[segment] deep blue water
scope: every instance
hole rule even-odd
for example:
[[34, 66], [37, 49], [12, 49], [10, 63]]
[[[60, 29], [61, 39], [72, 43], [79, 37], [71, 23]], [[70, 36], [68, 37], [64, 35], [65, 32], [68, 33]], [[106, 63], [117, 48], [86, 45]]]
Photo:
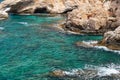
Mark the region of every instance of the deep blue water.
[[56, 25], [59, 21], [64, 20], [64, 17], [60, 16], [53, 16], [55, 17], [49, 16], [32, 16], [28, 15], [24, 16], [16, 15], [11, 15], [9, 19], [4, 21], [0, 21], [0, 27], [5, 28], [1, 30], [0, 31], [0, 80], [47, 80], [47, 78], [40, 77], [44, 74], [56, 69], [70, 70], [71, 69], [84, 68], [86, 64], [87, 65], [93, 65], [97, 66], [111, 64], [111, 63], [116, 64], [120, 64], [120, 56], [119, 54], [98, 49], [91, 49], [79, 47], [76, 47], [75, 42], [79, 41], [94, 40], [99, 40], [103, 37], [101, 36], [93, 36], [77, 35], [67, 34], [60, 31], [56, 28], [54, 27], [58, 27]]
[[0, 0], [1, 3], [3, 0]]

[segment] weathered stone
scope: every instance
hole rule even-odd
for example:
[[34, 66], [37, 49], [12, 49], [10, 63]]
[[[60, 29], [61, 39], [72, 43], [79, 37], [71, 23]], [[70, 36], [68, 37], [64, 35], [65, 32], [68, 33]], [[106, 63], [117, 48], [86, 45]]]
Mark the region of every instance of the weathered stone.
[[0, 20], [7, 19], [8, 17], [8, 13], [7, 13], [4, 11], [0, 11]]
[[114, 18], [116, 20], [113, 20], [109, 26], [111, 27], [109, 28], [113, 28], [113, 30], [119, 26], [120, 26], [120, 0], [111, 0], [110, 5], [109, 12], [109, 16]]
[[120, 26], [113, 31], [109, 31], [104, 34], [104, 36], [103, 40], [98, 43], [100, 45], [106, 46], [107, 47], [111, 49], [118, 50], [120, 50]]
[[[78, 9], [73, 10], [72, 12], [68, 13], [67, 23], [66, 24], [66, 28], [69, 28], [67, 29], [72, 30], [72, 27], [79, 29], [79, 31], [85, 33], [83, 32], [88, 33], [97, 33], [103, 30], [100, 30], [106, 28], [108, 17], [109, 16], [108, 13], [106, 6], [104, 6], [104, 3], [99, 0], [81, 0], [81, 3], [80, 1]], [[108, 5], [107, 3], [106, 5]]]
[[[36, 13], [65, 13], [71, 11], [75, 8], [77, 7], [77, 5], [76, 0], [15, 0], [16, 1], [10, 0], [7, 0], [3, 1], [0, 5], [0, 9], [8, 7], [12, 7], [11, 8], [10, 12], [13, 13], [26, 13], [24, 14], [29, 13], [29, 14]], [[80, 0], [77, 0], [78, 1]]]
[[48, 76], [52, 78], [55, 78], [65, 80], [105, 80], [103, 79], [107, 80], [111, 79], [112, 80], [116, 80], [120, 78], [120, 74], [119, 70], [113, 69], [111, 70], [116, 71], [114, 72], [112, 72], [108, 74], [108, 73], [105, 72], [112, 69], [106, 68], [103, 68], [103, 69], [107, 69], [106, 71], [101, 69], [100, 70], [98, 69], [78, 69], [69, 71], [57, 70], [54, 71], [49, 73]]

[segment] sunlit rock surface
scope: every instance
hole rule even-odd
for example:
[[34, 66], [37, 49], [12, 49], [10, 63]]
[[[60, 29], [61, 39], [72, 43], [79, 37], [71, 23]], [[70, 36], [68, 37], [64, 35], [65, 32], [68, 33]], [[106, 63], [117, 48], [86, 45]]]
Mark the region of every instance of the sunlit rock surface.
[[5, 13], [7, 12], [1, 10], [0, 13], [0, 20], [7, 19], [9, 17], [8, 14], [9, 13]]
[[11, 7], [11, 8], [10, 12], [15, 13], [65, 13], [71, 11], [75, 8], [77, 7], [77, 2], [75, 2], [80, 0], [14, 0], [16, 1], [12, 0], [7, 0], [3, 1], [0, 5], [0, 9], [1, 8]]
[[79, 4], [79, 7], [71, 12], [69, 14], [68, 12], [68, 17], [66, 23], [64, 24], [66, 24], [64, 28], [66, 30], [70, 30], [70, 31], [82, 33], [87, 34], [103, 34], [108, 31], [113, 30], [119, 26], [120, 24], [120, 9], [119, 4], [120, 6], [120, 1], [118, 0], [105, 1], [99, 0], [81, 0]]
[[108, 4], [109, 4], [109, 2], [107, 3], [105, 2], [104, 4], [102, 1], [98, 0], [81, 0], [80, 4], [79, 2], [79, 7], [71, 12], [69, 13], [68, 14], [67, 22], [65, 28], [67, 28], [69, 30], [77, 32], [77, 31], [83, 33], [89, 33], [87, 34], [92, 33], [90, 34], [94, 33], [93, 34], [103, 33], [105, 28], [106, 28], [107, 25], [107, 21], [109, 16], [107, 8], [109, 8]]
[[113, 31], [109, 31], [104, 34], [104, 36], [103, 40], [98, 43], [100, 45], [102, 45], [114, 50], [120, 50], [120, 26]]

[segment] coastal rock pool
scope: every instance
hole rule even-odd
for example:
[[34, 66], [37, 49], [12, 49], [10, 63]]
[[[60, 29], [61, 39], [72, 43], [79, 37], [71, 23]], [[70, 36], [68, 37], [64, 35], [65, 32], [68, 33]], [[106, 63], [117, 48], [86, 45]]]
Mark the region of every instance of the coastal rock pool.
[[78, 47], [74, 44], [78, 41], [86, 41], [99, 40], [103, 37], [102, 36], [98, 36], [78, 35], [68, 34], [63, 32], [57, 28], [57, 24], [63, 20], [64, 20], [64, 17], [60, 15], [53, 16], [47, 15], [11, 15], [9, 19], [2, 21], [0, 21], [0, 80], [48, 80], [48, 78], [43, 76], [50, 71], [57, 70], [55, 69], [69, 70], [81, 68], [85, 68], [86, 65], [98, 66], [105, 66], [110, 65], [119, 66], [120, 62], [120, 55], [117, 53], [110, 51], [106, 51], [102, 49], [97, 49]]

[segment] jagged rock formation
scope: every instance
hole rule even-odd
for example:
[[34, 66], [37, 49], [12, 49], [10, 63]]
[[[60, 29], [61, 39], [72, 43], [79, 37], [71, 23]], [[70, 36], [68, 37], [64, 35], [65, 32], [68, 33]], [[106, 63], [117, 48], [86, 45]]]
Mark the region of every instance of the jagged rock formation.
[[71, 12], [69, 13], [68, 14], [67, 21], [66, 21], [64, 29], [67, 30], [69, 30], [75, 32], [87, 34], [103, 34], [108, 31], [110, 30], [114, 30], [116, 28], [120, 25], [120, 2], [119, 0], [115, 0], [107, 1], [103, 2], [102, 0], [81, 0], [79, 4], [79, 7]]
[[0, 20], [1, 20], [5, 19], [9, 17], [8, 14], [9, 13], [5, 13], [7, 12], [1, 10], [0, 13]]
[[[102, 45], [114, 50], [120, 50], [120, 0], [111, 0], [111, 3], [109, 11], [110, 11], [110, 17], [114, 18], [110, 21], [108, 22], [111, 24], [109, 24], [111, 28], [114, 28], [114, 26], [116, 29], [113, 31], [109, 31], [104, 34], [104, 36], [103, 40], [98, 43], [100, 45]], [[116, 27], [118, 27], [117, 29]]]
[[7, 0], [3, 1], [0, 5], [0, 9], [8, 7], [12, 8], [10, 10], [10, 12], [15, 13], [26, 13], [24, 14], [28, 13], [32, 14], [33, 13], [65, 13], [72, 10], [77, 7], [77, 5], [76, 1], [80, 1], [78, 0]]
[[101, 48], [99, 49], [103, 48], [101, 49], [107, 49], [109, 51], [119, 50], [118, 51], [120, 50], [120, 26], [113, 31], [109, 31], [105, 33], [103, 39], [100, 41], [84, 42], [84, 41], [81, 42], [77, 42], [76, 45], [80, 47], [91, 48]]
[[[110, 29], [115, 29], [119, 24], [119, 11], [120, 13], [119, 5], [120, 1], [118, 0], [111, 0], [111, 2], [110, 1], [104, 2], [103, 1], [105, 0], [4, 0], [0, 5], [0, 10], [4, 11], [6, 8], [10, 8], [10, 10], [8, 12], [12, 13], [23, 14], [43, 13], [64, 13], [71, 12], [69, 13], [68, 14], [67, 21], [66, 21], [64, 29], [65, 29], [76, 32], [87, 33], [92, 33], [94, 34], [103, 33]], [[111, 4], [111, 6], [109, 5]]]
[[[109, 80], [116, 80], [120, 78], [120, 72], [114, 69], [109, 69], [105, 68], [106, 70], [105, 72], [105, 70], [101, 70], [89, 69], [82, 69], [76, 70], [78, 69], [70, 71], [56, 70], [52, 72], [51, 72], [47, 75], [51, 78], [53, 78], [53, 79], [54, 80], [55, 77], [56, 78], [62, 80], [105, 80], [103, 79], [107, 80], [111, 79]], [[114, 71], [112, 74], [111, 71], [108, 75], [106, 71], [107, 71], [108, 70]]]
[[97, 0], [81, 0], [79, 4], [79, 7], [71, 12], [69, 13], [68, 14], [67, 22], [65, 28], [66, 28], [72, 31], [83, 33], [89, 33], [93, 34], [91, 33], [95, 34], [96, 32], [96, 34], [105, 32], [105, 30], [107, 27], [107, 21], [109, 16], [107, 8], [108, 10], [109, 6], [109, 2], [105, 3], [101, 2], [103, 1]]
[[120, 26], [113, 31], [109, 31], [104, 34], [104, 36], [103, 40], [98, 43], [98, 45], [106, 46], [107, 47], [114, 50], [120, 50]]
[[116, 27], [120, 26], [120, 0], [111, 0], [109, 11], [110, 18], [113, 17], [111, 18], [113, 19], [109, 19], [108, 23], [109, 23], [110, 28], [118, 28]]

